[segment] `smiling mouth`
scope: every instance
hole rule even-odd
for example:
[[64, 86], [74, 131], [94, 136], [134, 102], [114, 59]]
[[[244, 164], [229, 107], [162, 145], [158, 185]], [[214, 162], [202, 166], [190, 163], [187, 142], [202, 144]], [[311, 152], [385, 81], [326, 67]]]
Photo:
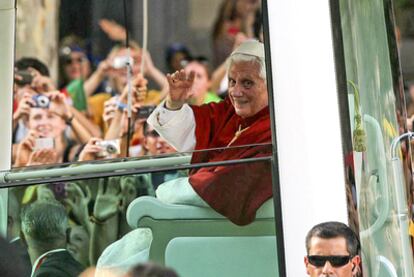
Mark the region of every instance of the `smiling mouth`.
[[242, 106], [247, 104], [249, 102], [247, 100], [243, 101], [239, 100], [235, 100], [237, 101], [234, 101], [235, 106]]
[[43, 128], [38, 128], [38, 132], [42, 135], [44, 134], [48, 134], [52, 131], [48, 128], [42, 127]]

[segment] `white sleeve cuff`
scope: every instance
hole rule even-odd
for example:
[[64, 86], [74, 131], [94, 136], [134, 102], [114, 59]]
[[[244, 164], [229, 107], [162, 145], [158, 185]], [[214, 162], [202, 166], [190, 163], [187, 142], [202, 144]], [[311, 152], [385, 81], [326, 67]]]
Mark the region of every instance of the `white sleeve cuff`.
[[157, 132], [173, 146], [176, 150], [185, 152], [194, 150], [196, 141], [195, 136], [195, 120], [193, 112], [189, 105], [186, 104], [179, 110], [174, 111], [166, 109], [164, 106], [165, 101], [163, 101], [152, 113], [147, 120], [147, 123], [151, 125]]

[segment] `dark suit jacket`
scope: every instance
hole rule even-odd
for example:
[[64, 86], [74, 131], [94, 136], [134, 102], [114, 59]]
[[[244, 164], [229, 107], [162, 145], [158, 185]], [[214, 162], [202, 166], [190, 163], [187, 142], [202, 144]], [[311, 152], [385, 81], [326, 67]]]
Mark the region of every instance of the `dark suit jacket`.
[[10, 243], [10, 244], [13, 249], [15, 249], [16, 253], [19, 257], [22, 264], [22, 269], [24, 276], [30, 277], [31, 273], [31, 269], [32, 269], [30, 258], [27, 249], [27, 247], [25, 246], [20, 238], [19, 238]]
[[40, 266], [35, 272], [33, 276], [36, 277], [76, 277], [84, 270], [83, 266], [72, 257], [70, 253], [66, 251], [52, 253], [47, 256]]

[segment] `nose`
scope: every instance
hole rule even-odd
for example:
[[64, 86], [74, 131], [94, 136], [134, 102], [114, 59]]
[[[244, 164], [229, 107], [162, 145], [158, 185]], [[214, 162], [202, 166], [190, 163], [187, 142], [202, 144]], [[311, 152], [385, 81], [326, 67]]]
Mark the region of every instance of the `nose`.
[[322, 273], [322, 274], [327, 275], [335, 273], [333, 272], [333, 268], [331, 264], [330, 265], [329, 261], [326, 261], [326, 262], [323, 268]]
[[238, 83], [237, 82], [231, 90], [231, 92], [230, 92], [233, 97], [239, 97], [243, 96], [243, 91], [242, 86]]

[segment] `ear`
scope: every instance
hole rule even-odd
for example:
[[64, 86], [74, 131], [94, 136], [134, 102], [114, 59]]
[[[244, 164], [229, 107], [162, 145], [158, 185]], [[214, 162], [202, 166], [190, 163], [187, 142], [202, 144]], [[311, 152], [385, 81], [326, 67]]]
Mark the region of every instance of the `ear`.
[[306, 272], [309, 276], [310, 274], [308, 268], [309, 262], [307, 256], [304, 257], [304, 263], [306, 268]]
[[353, 276], [357, 276], [356, 275], [359, 271], [359, 267], [361, 260], [359, 255], [356, 255], [356, 256], [352, 258], [351, 263], [352, 261], [352, 272]]

